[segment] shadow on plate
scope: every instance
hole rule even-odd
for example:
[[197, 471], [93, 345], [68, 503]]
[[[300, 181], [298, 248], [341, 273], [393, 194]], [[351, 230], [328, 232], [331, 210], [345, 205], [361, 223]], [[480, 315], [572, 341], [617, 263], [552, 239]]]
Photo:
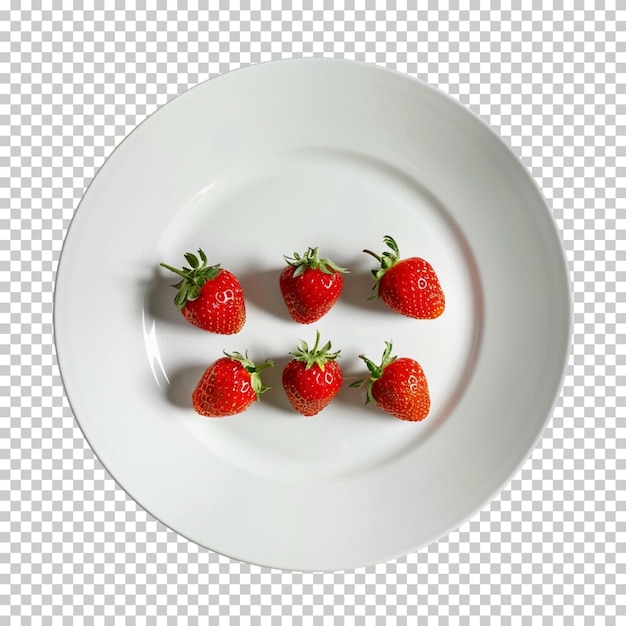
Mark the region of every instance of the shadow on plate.
[[[359, 419], [369, 420], [374, 419], [378, 421], [383, 420], [387, 420], [391, 417], [379, 409], [372, 403], [366, 403], [369, 372], [364, 368], [363, 370], [353, 371], [344, 371], [344, 381], [342, 387], [333, 402], [355, 409], [359, 412]], [[350, 385], [361, 380], [366, 381], [359, 387], [351, 387]]]
[[373, 289], [375, 282], [371, 274], [371, 270], [364, 267], [358, 267], [363, 264], [360, 258], [353, 261], [354, 270], [349, 263], [350, 273], [344, 274], [344, 283], [342, 292], [338, 303], [357, 308], [366, 312], [396, 315], [379, 298], [372, 301], [367, 299], [374, 295]]
[[279, 411], [297, 416], [298, 414], [293, 408], [288, 399], [284, 391], [282, 383], [282, 374], [285, 367], [292, 358], [290, 355], [283, 355], [276, 357], [271, 357], [275, 364], [274, 366], [263, 371], [262, 377], [264, 385], [271, 388], [261, 396], [260, 402], [271, 406]]
[[144, 290], [144, 311], [149, 317], [164, 322], [178, 324], [187, 324], [183, 316], [177, 309], [174, 300], [177, 291], [171, 286], [178, 282], [177, 278], [173, 273], [171, 276], [165, 275], [157, 268], [155, 268], [150, 278], [144, 282], [143, 286]]
[[170, 374], [169, 383], [166, 388], [165, 393], [167, 401], [178, 408], [192, 409], [192, 393], [207, 367], [207, 364], [197, 364], [182, 367]]
[[243, 288], [246, 301], [251, 303], [271, 314], [283, 320], [292, 322], [283, 300], [279, 285], [279, 278], [282, 268], [268, 269], [262, 269], [251, 267], [250, 269], [241, 271], [237, 274]]

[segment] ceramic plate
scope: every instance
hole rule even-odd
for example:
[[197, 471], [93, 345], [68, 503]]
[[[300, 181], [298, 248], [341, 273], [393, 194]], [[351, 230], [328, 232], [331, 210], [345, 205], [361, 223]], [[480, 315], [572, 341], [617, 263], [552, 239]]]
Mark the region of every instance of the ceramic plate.
[[[140, 505], [174, 531], [211, 550], [254, 564], [294, 570], [338, 570], [389, 560], [416, 550], [450, 532], [488, 503], [510, 480], [540, 438], [560, 389], [570, 337], [570, 295], [567, 268], [557, 230], [540, 191], [512, 151], [477, 117], [440, 91], [403, 75], [369, 65], [325, 59], [299, 59], [256, 65], [213, 79], [174, 99], [139, 126], [110, 156], [90, 186], [71, 224], [59, 265], [55, 301], [56, 348], [68, 398], [85, 437], [109, 473]], [[158, 264], [183, 265], [183, 253], [199, 249], [241, 278], [247, 302], [247, 323], [238, 335], [208, 334], [188, 324], [173, 306], [175, 277]], [[414, 320], [390, 312], [381, 301], [370, 301], [374, 260], [362, 250], [383, 251], [383, 235], [394, 236], [404, 257], [419, 256], [433, 264], [448, 299], [445, 313], [435, 320]], [[433, 408], [423, 423], [404, 423], [365, 403], [364, 391], [347, 386], [366, 374], [360, 353], [378, 361], [389, 339], [397, 355], [418, 359], [429, 380]], [[253, 360], [273, 359], [277, 365], [263, 377], [271, 389], [245, 413], [222, 419], [202, 418], [192, 410], [190, 396], [201, 372], [224, 351], [247, 351]], [[350, 271], [339, 303], [315, 325], [299, 325], [289, 318], [277, 287], [285, 256], [312, 246]], [[319, 415], [307, 419], [292, 410], [281, 387], [280, 374], [300, 338], [312, 342], [317, 330], [340, 351], [346, 382], [336, 400]]]

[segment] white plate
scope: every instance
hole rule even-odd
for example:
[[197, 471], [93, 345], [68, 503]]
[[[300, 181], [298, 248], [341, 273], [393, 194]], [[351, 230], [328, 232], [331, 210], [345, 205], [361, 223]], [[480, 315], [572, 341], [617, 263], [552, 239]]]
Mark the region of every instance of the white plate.
[[[141, 506], [175, 531], [212, 550], [254, 564], [296, 570], [348, 569], [394, 558], [417, 549], [450, 532], [487, 503], [510, 480], [541, 436], [560, 388], [569, 345], [570, 303], [568, 272], [557, 231], [539, 189], [509, 148], [478, 118], [441, 92], [410, 78], [373, 66], [323, 59], [299, 59], [252, 66], [209, 81], [180, 96], [146, 120], [112, 154], [90, 186], [74, 218], [62, 254], [57, 278], [55, 320], [58, 357], [67, 394], [84, 435], [109, 473]], [[158, 263], [183, 264], [183, 253], [199, 249], [241, 277], [249, 315], [243, 331], [233, 336], [212, 335], [190, 326], [173, 307], [173, 276]], [[437, 321], [419, 321], [392, 314], [380, 301], [369, 302], [374, 262], [362, 249], [383, 250], [382, 236], [395, 236], [403, 256], [421, 256], [432, 262], [447, 295], [447, 309]], [[363, 392], [346, 386], [365, 372], [359, 353], [378, 360], [389, 338], [397, 355], [417, 358], [428, 376], [432, 397], [431, 415], [422, 423], [404, 423], [365, 403]], [[272, 357], [277, 365], [263, 376], [272, 389], [245, 413], [224, 419], [204, 419], [193, 412], [189, 396], [200, 374], [224, 349], [246, 351], [257, 361]], [[312, 340], [316, 328], [340, 350], [347, 381], [335, 402], [316, 417], [306, 419], [291, 410], [280, 385], [280, 373], [299, 339]], [[310, 246], [351, 269], [338, 305], [316, 325], [303, 326], [289, 320], [277, 283], [286, 256]]]

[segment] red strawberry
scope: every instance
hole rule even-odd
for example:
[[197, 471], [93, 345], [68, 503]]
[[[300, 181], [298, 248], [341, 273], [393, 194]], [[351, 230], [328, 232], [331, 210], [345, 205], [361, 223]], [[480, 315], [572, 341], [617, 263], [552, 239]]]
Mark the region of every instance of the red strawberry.
[[292, 406], [301, 414], [307, 416], [312, 416], [318, 413], [332, 401], [339, 391], [343, 382], [343, 373], [340, 365], [336, 362], [339, 352], [330, 353], [331, 343], [326, 343], [323, 347], [318, 349], [320, 334], [318, 330], [315, 344], [310, 351], [306, 342], [300, 340], [299, 349], [292, 353], [294, 357], [283, 370], [282, 381], [285, 392]]
[[190, 323], [204, 330], [220, 334], [234, 334], [240, 331], [245, 324], [246, 314], [243, 290], [236, 276], [218, 265], [208, 266], [206, 254], [199, 248], [198, 253], [200, 260], [193, 254], [189, 253], [183, 255], [191, 267], [178, 269], [163, 263], [159, 264], [180, 276], [182, 280], [173, 287], [179, 289], [174, 301], [178, 309]]
[[382, 239], [391, 250], [383, 252], [380, 256], [368, 250], [363, 251], [380, 261], [381, 267], [371, 272], [376, 282], [374, 287], [376, 294], [369, 299], [375, 299], [380, 296], [390, 309], [407, 317], [422, 319], [434, 319], [441, 315], [445, 308], [445, 297], [437, 276], [431, 265], [425, 260], [415, 257], [400, 259], [399, 250], [395, 240], [388, 235]]
[[224, 352], [225, 356], [214, 362], [204, 373], [197, 385], [192, 395], [193, 407], [195, 411], [201, 415], [209, 417], [220, 417], [237, 414], [244, 411], [268, 389], [262, 385], [260, 373], [263, 369], [275, 365], [270, 359], [258, 366], [248, 359], [247, 354], [244, 356], [237, 352], [230, 354]]
[[[363, 355], [359, 355], [365, 362], [370, 372], [367, 401], [375, 403], [380, 409], [400, 419], [408, 421], [421, 421], [427, 416], [430, 409], [430, 398], [427, 380], [421, 366], [411, 358], [391, 356], [392, 342], [386, 342], [386, 348], [383, 354], [381, 365], [376, 365]], [[353, 387], [359, 386], [366, 381], [362, 380], [352, 384]]]
[[288, 264], [281, 273], [279, 282], [282, 295], [290, 315], [297, 323], [309, 324], [318, 320], [328, 312], [338, 299], [343, 287], [343, 278], [341, 274], [349, 270], [340, 267], [328, 259], [320, 259], [318, 255], [318, 248], [309, 248], [302, 257], [295, 253], [293, 258], [284, 257]]

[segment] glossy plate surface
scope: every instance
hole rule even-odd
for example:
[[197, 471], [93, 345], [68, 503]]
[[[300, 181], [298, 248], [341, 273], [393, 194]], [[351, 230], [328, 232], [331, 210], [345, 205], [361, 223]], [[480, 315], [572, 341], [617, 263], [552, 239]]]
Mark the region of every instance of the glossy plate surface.
[[[543, 431], [560, 388], [570, 339], [570, 282], [557, 230], [538, 187], [508, 147], [477, 117], [441, 92], [410, 78], [373, 66], [323, 59], [300, 59], [257, 65], [213, 79], [176, 98], [141, 124], [112, 154], [89, 187], [71, 225], [59, 264], [55, 301], [56, 342], [63, 381], [76, 418], [95, 453], [117, 482], [146, 510], [178, 533], [212, 550], [250, 563], [295, 570], [343, 570], [386, 560], [414, 551], [458, 527], [504, 487], [532, 450]], [[233, 336], [211, 335], [189, 325], [173, 307], [173, 276], [158, 264], [182, 265], [184, 253], [199, 249], [241, 278], [249, 314], [243, 331]], [[404, 257], [421, 256], [435, 267], [447, 297], [447, 310], [436, 321], [411, 320], [388, 311], [381, 301], [370, 302], [374, 261], [361, 250], [383, 251], [382, 237], [394, 236]], [[386, 340], [393, 340], [395, 354], [418, 359], [428, 376], [432, 399], [431, 415], [421, 423], [404, 423], [364, 403], [364, 392], [347, 385], [366, 374], [359, 353], [378, 361]], [[191, 408], [190, 394], [202, 372], [224, 350], [248, 351], [253, 360], [275, 359], [276, 367], [263, 373], [271, 389], [244, 414], [221, 419], [200, 418]], [[350, 270], [339, 303], [319, 323], [302, 327], [288, 317], [277, 285], [284, 257], [311, 247]], [[292, 411], [281, 388], [280, 375], [299, 339], [313, 342], [316, 328], [340, 350], [346, 383], [334, 403], [316, 417], [305, 418]]]

